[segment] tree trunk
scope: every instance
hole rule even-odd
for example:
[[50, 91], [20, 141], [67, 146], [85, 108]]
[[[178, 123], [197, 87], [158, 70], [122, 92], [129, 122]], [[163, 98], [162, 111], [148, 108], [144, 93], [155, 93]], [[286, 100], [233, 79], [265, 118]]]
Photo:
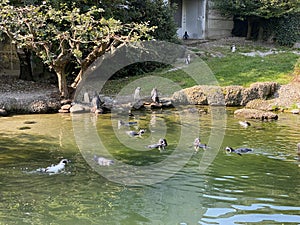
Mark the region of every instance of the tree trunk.
[[263, 37], [264, 29], [263, 28], [262, 23], [260, 20], [259, 26], [259, 30], [257, 40], [259, 41], [263, 41]]
[[31, 53], [28, 49], [22, 48], [17, 48], [17, 53], [20, 63], [20, 72], [19, 79], [30, 81], [34, 80], [33, 79], [32, 69], [31, 64]]
[[69, 97], [68, 87], [67, 85], [66, 74], [64, 72], [64, 68], [59, 68], [61, 69], [55, 69], [56, 74], [58, 78], [58, 85], [61, 97], [65, 99], [68, 99]]
[[247, 17], [248, 26], [246, 40], [250, 40], [251, 39], [252, 25], [252, 21], [251, 17]]
[[72, 88], [76, 89], [82, 78], [82, 76], [84, 72], [82, 68], [81, 69], [75, 79], [71, 85]]

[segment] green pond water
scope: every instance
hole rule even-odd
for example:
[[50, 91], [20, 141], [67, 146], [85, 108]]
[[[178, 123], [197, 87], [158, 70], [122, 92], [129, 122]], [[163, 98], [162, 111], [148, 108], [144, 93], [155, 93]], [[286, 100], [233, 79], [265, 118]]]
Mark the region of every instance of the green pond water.
[[[145, 111], [135, 112], [135, 117], [130, 121], [136, 121], [138, 127], [117, 126], [118, 119], [128, 121], [127, 116], [117, 113], [96, 116], [91, 114], [67, 115], [56, 114], [44, 115], [22, 115], [0, 118], [0, 224], [119, 224], [123, 225], [146, 224], [227, 224], [300, 224], [300, 166], [296, 153], [296, 145], [300, 140], [300, 115], [279, 114], [279, 120], [271, 122], [251, 121], [251, 126], [245, 129], [238, 124], [238, 119], [233, 117], [233, 110], [208, 109], [208, 113], [199, 115], [193, 111], [186, 108], [181, 110]], [[57, 164], [63, 157], [72, 160], [61, 173], [52, 175], [37, 172], [37, 168], [44, 168], [52, 164]], [[225, 153], [225, 146], [253, 148], [253, 152], [242, 156]], [[161, 137], [166, 137], [169, 146], [163, 151], [145, 147], [156, 142]], [[202, 141], [211, 147], [194, 154], [193, 141], [198, 135]], [[115, 160], [112, 166], [100, 166], [93, 159], [94, 154]], [[146, 128], [146, 133], [141, 137], [129, 137], [125, 131]]]

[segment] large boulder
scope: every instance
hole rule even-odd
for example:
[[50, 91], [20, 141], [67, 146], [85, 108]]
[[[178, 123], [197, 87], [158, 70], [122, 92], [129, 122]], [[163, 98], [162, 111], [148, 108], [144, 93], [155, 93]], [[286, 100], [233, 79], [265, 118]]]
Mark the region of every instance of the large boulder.
[[57, 112], [61, 106], [59, 101], [58, 99], [48, 98], [48, 99], [40, 97], [40, 98], [35, 99], [34, 95], [33, 97], [15, 98], [5, 98], [0, 100], [0, 107], [4, 108], [7, 112], [12, 113], [30, 113], [28, 114], [37, 113], [48, 113]]
[[279, 84], [275, 82], [256, 82], [258, 83], [251, 84], [249, 88], [246, 88], [243, 92], [243, 98], [241, 102], [241, 105], [245, 105], [250, 101], [256, 99], [266, 99], [274, 97], [275, 94], [279, 87]]
[[269, 100], [255, 99], [250, 101], [246, 104], [245, 108], [252, 109], [256, 109], [266, 111], [273, 111], [278, 110], [278, 106], [276, 106], [274, 99]]
[[241, 86], [237, 86], [237, 85], [235, 86], [227, 86], [222, 88], [222, 93], [223, 91], [226, 106], [240, 106], [242, 102], [243, 98], [243, 93], [245, 88]]
[[183, 89], [174, 93], [172, 97], [172, 101], [176, 104], [183, 104], [202, 105], [206, 105], [208, 104], [207, 100], [207, 96], [204, 93], [203, 85], [197, 85], [199, 86], [194, 86], [190, 88]]
[[91, 112], [91, 107], [81, 104], [75, 104], [69, 109], [70, 113], [80, 113]]
[[220, 87], [216, 86], [202, 85], [199, 85], [188, 88], [175, 92], [172, 97], [172, 101], [176, 104], [181, 104], [200, 105], [225, 105], [224, 98], [224, 96]]
[[245, 88], [241, 86], [231, 86], [223, 87], [204, 85], [199, 85], [181, 90], [174, 93], [172, 97], [174, 103], [177, 104], [206, 105], [216, 105], [237, 106], [244, 106], [252, 100], [257, 99], [266, 99], [273, 98], [277, 92], [279, 87], [278, 83], [274, 82], [259, 82], [252, 84], [249, 88]]

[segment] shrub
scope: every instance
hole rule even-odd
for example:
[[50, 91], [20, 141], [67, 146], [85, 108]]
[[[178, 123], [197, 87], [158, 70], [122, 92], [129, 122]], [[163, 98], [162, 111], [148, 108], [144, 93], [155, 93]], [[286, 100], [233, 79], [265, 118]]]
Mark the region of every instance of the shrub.
[[265, 25], [265, 37], [267, 38], [271, 36], [272, 36], [279, 45], [291, 47], [292, 45], [298, 41], [300, 41], [300, 14], [291, 14], [293, 15], [288, 15], [278, 18], [272, 18], [267, 21]]

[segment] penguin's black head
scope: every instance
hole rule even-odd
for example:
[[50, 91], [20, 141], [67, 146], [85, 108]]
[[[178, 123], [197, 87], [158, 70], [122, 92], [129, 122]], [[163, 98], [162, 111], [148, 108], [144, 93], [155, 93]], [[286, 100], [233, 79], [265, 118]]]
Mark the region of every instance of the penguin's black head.
[[226, 151], [230, 153], [234, 151], [232, 148], [227, 146], [225, 149]]
[[63, 159], [59, 162], [65, 164], [66, 164], [70, 162], [68, 159]]

